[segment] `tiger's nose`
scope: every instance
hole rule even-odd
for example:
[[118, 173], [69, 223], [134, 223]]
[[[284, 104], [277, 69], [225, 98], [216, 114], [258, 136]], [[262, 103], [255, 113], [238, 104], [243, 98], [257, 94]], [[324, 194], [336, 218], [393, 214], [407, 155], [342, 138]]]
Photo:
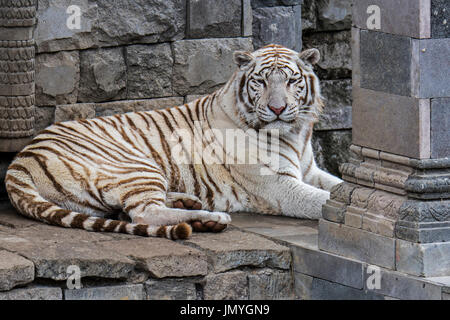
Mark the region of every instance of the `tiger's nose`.
[[275, 113], [276, 115], [280, 115], [284, 110], [287, 107], [283, 106], [278, 108], [271, 106], [269, 106], [269, 109]]

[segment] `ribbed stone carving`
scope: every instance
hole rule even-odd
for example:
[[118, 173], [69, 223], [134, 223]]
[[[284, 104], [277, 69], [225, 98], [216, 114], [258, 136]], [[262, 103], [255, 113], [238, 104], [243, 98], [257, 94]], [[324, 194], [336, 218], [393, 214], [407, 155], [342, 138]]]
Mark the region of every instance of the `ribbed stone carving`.
[[[32, 35], [32, 29], [36, 21], [36, 0], [0, 0], [0, 138], [23, 138], [32, 136], [34, 132], [34, 103], [35, 63], [34, 59], [35, 55], [34, 42]], [[1, 147], [2, 151], [19, 151], [15, 148], [20, 148], [21, 144], [9, 143]]]

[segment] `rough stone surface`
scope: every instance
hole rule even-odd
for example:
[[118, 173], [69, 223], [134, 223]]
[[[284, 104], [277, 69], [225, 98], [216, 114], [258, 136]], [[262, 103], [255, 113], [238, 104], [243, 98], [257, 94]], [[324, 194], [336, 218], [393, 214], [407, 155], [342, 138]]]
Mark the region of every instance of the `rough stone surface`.
[[350, 155], [348, 150], [352, 142], [352, 130], [338, 130], [336, 131], [317, 131], [313, 133], [312, 141], [315, 158], [318, 166], [323, 169], [337, 176], [340, 176], [339, 166], [344, 163], [348, 162]]
[[435, 158], [450, 157], [450, 129], [450, 98], [442, 98], [440, 99], [433, 99], [431, 103], [431, 157]]
[[346, 226], [324, 220], [320, 220], [319, 225], [319, 249], [346, 257], [393, 269], [395, 268], [395, 239], [373, 234], [367, 231]]
[[267, 269], [265, 270], [257, 271], [248, 275], [249, 291], [249, 300], [289, 300], [294, 299], [294, 290], [292, 273], [289, 271], [283, 271], [283, 272]]
[[175, 65], [174, 70], [173, 81], [174, 91], [178, 94], [183, 96], [187, 94], [203, 94], [211, 92], [228, 81], [233, 72], [237, 69], [233, 59], [233, 52], [237, 50], [252, 51], [253, 47], [250, 39], [246, 38], [222, 38], [220, 39], [182, 40], [174, 42], [173, 47]]
[[64, 290], [64, 294], [65, 300], [145, 300], [144, 287], [142, 284], [130, 284], [128, 285], [124, 285], [110, 286], [90, 288], [72, 289], [73, 290], [68, 289]]
[[207, 0], [188, 1], [188, 14], [187, 18], [188, 24], [187, 33], [190, 38], [211, 38], [230, 37], [241, 36], [242, 0], [229, 0], [227, 1]]
[[60, 105], [56, 107], [54, 115], [54, 121], [57, 122], [70, 121], [72, 120], [87, 119], [95, 117], [95, 108], [93, 103], [83, 103], [79, 104]]
[[[186, 1], [182, 0], [154, 0], [150, 1], [140, 0], [115, 1], [113, 5], [110, 0], [101, 0], [94, 2], [83, 0], [69, 0], [54, 2], [47, 0], [40, 0], [37, 16], [39, 21], [36, 32], [36, 40], [38, 52], [66, 50], [83, 49], [100, 46], [108, 46], [133, 43], [153, 43], [184, 38], [185, 29]], [[81, 29], [69, 29], [66, 25], [67, 16], [66, 11], [70, 5], [78, 5], [82, 11]]]
[[55, 122], [55, 108], [54, 106], [50, 106], [46, 107], [42, 106], [40, 107], [36, 107], [35, 110], [35, 132], [36, 134], [40, 132], [42, 130], [46, 128]]
[[313, 32], [317, 30], [318, 19], [317, 14], [317, 7], [318, 1], [314, 0], [304, 0], [303, 2], [301, 15], [302, 21], [302, 32], [304, 33]]
[[290, 6], [299, 5], [306, 2], [307, 1], [303, 2], [303, 0], [251, 0], [251, 5], [253, 9], [259, 8], [262, 7], [285, 6]]
[[448, 2], [445, 0], [431, 0], [431, 33], [433, 38], [450, 38], [450, 12]]
[[450, 242], [432, 243], [421, 244], [397, 239], [396, 246], [396, 269], [399, 271], [418, 276], [432, 277], [447, 276], [450, 271]]
[[120, 113], [146, 111], [164, 108], [174, 106], [178, 106], [183, 104], [183, 97], [168, 97], [166, 98], [149, 99], [135, 100], [126, 100], [110, 102], [95, 104], [95, 114], [97, 117], [102, 116], [108, 116]]
[[4, 292], [0, 292], [0, 300], [62, 300], [63, 297], [61, 288], [55, 287], [50, 287], [33, 285], [28, 287], [14, 289], [10, 291]]
[[[404, 300], [441, 300], [441, 286], [426, 281], [422, 278], [418, 278], [406, 275], [399, 272], [384, 269], [380, 268], [380, 284], [379, 288], [372, 288], [373, 292]], [[373, 271], [365, 269], [364, 272], [364, 279], [365, 289], [367, 289], [367, 283], [373, 284], [369, 277], [374, 274]]]
[[360, 36], [360, 61], [361, 83], [362, 88], [385, 92], [398, 95], [411, 96], [411, 39], [407, 37], [376, 32], [372, 31], [362, 30]]
[[155, 45], [136, 45], [130, 46], [126, 49], [128, 69], [128, 98], [134, 98], [132, 99], [172, 96], [172, 82], [173, 62], [171, 49], [169, 44], [157, 44]]
[[80, 56], [80, 84], [78, 101], [83, 102], [94, 102], [110, 100], [122, 99], [126, 98], [126, 67], [122, 48], [106, 48], [108, 49], [88, 50], [81, 51]]
[[331, 254], [316, 250], [309, 249], [299, 246], [291, 246], [293, 257], [293, 268], [294, 272], [300, 273], [319, 278], [351, 287], [359, 289], [363, 289], [363, 267], [362, 263]]
[[196, 300], [197, 298], [196, 284], [193, 281], [184, 279], [168, 279], [166, 280], [148, 280], [145, 284], [145, 288], [147, 295], [147, 300]]
[[197, 250], [174, 242], [167, 239], [153, 238], [149, 239], [143, 238], [136, 239], [115, 241], [102, 243], [104, 247], [129, 257], [137, 261], [139, 266], [150, 272], [152, 276], [159, 278], [170, 277], [176, 277], [205, 275], [207, 272], [207, 262], [204, 254]]
[[194, 234], [191, 239], [184, 241], [188, 244], [201, 249], [205, 252], [212, 269], [215, 272], [221, 272], [243, 266], [248, 266], [269, 267], [283, 269], [289, 269], [291, 260], [291, 256], [288, 248], [277, 244], [265, 238], [235, 230], [229, 230], [215, 234]]
[[415, 158], [430, 158], [429, 140], [430, 111], [426, 101], [405, 96], [395, 95], [354, 87], [353, 90], [353, 108], [352, 113], [353, 131], [353, 143], [357, 145], [364, 146], [375, 149]]
[[301, 26], [301, 6], [295, 6], [291, 7], [270, 7], [258, 8], [253, 10], [253, 40], [255, 48], [260, 48], [269, 44], [279, 44], [296, 51], [300, 51], [302, 47]]
[[351, 34], [350, 30], [346, 31], [340, 31], [331, 33], [323, 32], [311, 34], [308, 34], [303, 37], [304, 45], [303, 49], [316, 48], [321, 52], [321, 60], [316, 64], [314, 69], [321, 80], [351, 78], [352, 65], [351, 56], [351, 46], [350, 44]]
[[350, 29], [352, 20], [351, 7], [353, 0], [319, 0], [317, 5], [318, 9], [318, 16], [319, 20], [320, 30], [346, 30]]
[[25, 284], [30, 282], [34, 280], [34, 266], [32, 262], [18, 255], [4, 250], [0, 250], [0, 291], [9, 290], [18, 285]]
[[76, 103], [78, 94], [78, 86], [80, 75], [79, 71], [80, 67], [79, 55], [77, 51], [61, 52], [49, 54], [40, 54], [36, 56], [36, 106], [42, 106], [71, 103]]
[[247, 274], [242, 271], [232, 271], [230, 272], [222, 273], [210, 275], [206, 276], [205, 281], [206, 281], [203, 290], [204, 300], [247, 300], [249, 292], [248, 291], [248, 281]]

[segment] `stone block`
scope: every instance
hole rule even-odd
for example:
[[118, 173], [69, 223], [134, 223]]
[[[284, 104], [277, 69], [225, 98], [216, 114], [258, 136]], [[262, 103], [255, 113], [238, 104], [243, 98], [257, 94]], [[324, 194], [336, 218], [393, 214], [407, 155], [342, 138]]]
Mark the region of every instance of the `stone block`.
[[4, 292], [0, 292], [0, 300], [62, 300], [63, 297], [61, 288], [57, 287], [50, 287], [34, 285], [35, 286], [29, 286], [24, 288], [20, 288], [14, 289], [10, 291]]
[[295, 280], [295, 291], [298, 297], [302, 300], [382, 300], [385, 298], [381, 295], [375, 294], [372, 292], [360, 289], [357, 289], [317, 278], [295, 272], [294, 274]]
[[362, 218], [362, 229], [374, 233], [387, 237], [394, 237], [395, 231], [395, 226], [396, 220], [389, 219], [382, 215], [374, 214], [367, 212]]
[[233, 37], [241, 36], [241, 19], [243, 15], [242, 10], [242, 0], [230, 0], [226, 1], [214, 0], [197, 0], [193, 1], [188, 1], [187, 18], [187, 35], [191, 38], [210, 38]]
[[248, 36], [252, 36], [253, 32], [252, 30], [253, 14], [252, 16], [251, 0], [243, 0], [242, 3], [242, 12], [243, 10], [242, 17], [242, 36], [246, 37]]
[[70, 51], [72, 52], [44, 53], [36, 56], [36, 106], [46, 106], [50, 105], [74, 103], [77, 101], [80, 72], [79, 73], [80, 66], [79, 55], [77, 51]]
[[394, 271], [381, 268], [379, 269], [380, 273], [379, 272], [380, 279], [379, 288], [374, 288], [368, 289], [367, 284], [375, 285], [369, 277], [375, 274], [373, 270], [368, 270], [366, 265], [364, 272], [364, 282], [365, 286], [364, 289], [380, 294], [403, 300], [441, 300], [441, 286], [430, 282], [422, 278], [419, 278]]
[[294, 299], [294, 286], [292, 273], [289, 271], [281, 271], [269, 269], [265, 269], [252, 272], [248, 275], [249, 293], [249, 300], [290, 300]]
[[398, 95], [407, 96], [411, 96], [411, 52], [412, 48], [411, 43], [411, 39], [407, 37], [372, 31], [361, 30], [360, 35], [360, 66], [361, 88], [369, 89]]
[[96, 117], [113, 115], [119, 113], [146, 111], [147, 111], [165, 108], [167, 107], [178, 106], [183, 104], [183, 97], [168, 97], [166, 98], [145, 99], [137, 100], [126, 100], [110, 102], [95, 104], [95, 111]]
[[80, 51], [80, 82], [78, 102], [96, 102], [110, 100], [118, 100], [126, 98], [126, 88], [127, 78], [125, 61], [122, 48], [105, 48], [107, 49], [87, 50]]
[[431, 102], [431, 158], [441, 158], [450, 156], [450, 129], [450, 98], [439, 98], [437, 99], [432, 99]]
[[65, 289], [64, 294], [65, 300], [145, 300], [144, 286], [141, 284], [129, 284], [127, 285], [115, 285], [109, 286], [88, 288], [74, 289]]
[[339, 223], [344, 223], [346, 206], [345, 204], [332, 200], [327, 200], [327, 201], [322, 207], [322, 217], [327, 220]]
[[251, 0], [251, 5], [253, 9], [254, 9], [262, 7], [284, 6], [290, 6], [299, 5], [303, 3], [303, 0]]
[[295, 273], [299, 273], [337, 283], [359, 289], [363, 289], [363, 276], [362, 274], [363, 266], [361, 262], [348, 259], [318, 250], [313, 250], [298, 246], [291, 246], [293, 258], [293, 269]]
[[422, 159], [430, 157], [430, 109], [429, 100], [419, 99], [391, 94], [355, 87], [353, 87], [353, 108], [352, 112], [353, 134], [353, 142], [354, 144], [392, 153], [399, 155]]
[[431, 32], [432, 38], [450, 38], [450, 12], [448, 2], [445, 0], [431, 0]]
[[317, 28], [318, 21], [317, 12], [317, 6], [318, 2], [315, 0], [304, 0], [302, 8], [301, 19], [302, 17], [302, 31], [303, 33], [308, 32], [313, 32], [318, 29]]
[[450, 242], [430, 243], [423, 244], [419, 243], [413, 243], [405, 240], [397, 239], [396, 242], [396, 270], [416, 276], [435, 277], [446, 276], [450, 274]]
[[[44, 52], [66, 50], [83, 49], [95, 47], [114, 46], [133, 43], [152, 43], [177, 40], [183, 38], [185, 34], [186, 14], [186, 0], [158, 0], [149, 2], [144, 0], [128, 0], [115, 2], [113, 6], [109, 0], [90, 1], [84, 0], [67, 0], [55, 2], [48, 0], [40, 0], [37, 13], [38, 21], [36, 33], [36, 40], [38, 52]], [[69, 29], [66, 25], [67, 15], [66, 10], [71, 5], [77, 5], [81, 8], [82, 16], [80, 29]]]
[[173, 62], [171, 49], [169, 44], [158, 44], [154, 45], [135, 45], [127, 47], [127, 51], [128, 77], [127, 81], [128, 91], [128, 97], [133, 99], [171, 96], [173, 91], [172, 88], [172, 82]]
[[319, 222], [319, 249], [352, 259], [354, 259], [381, 266], [391, 269], [395, 269], [395, 239], [374, 234], [367, 231], [331, 222], [321, 219]]
[[137, 262], [140, 267], [150, 272], [152, 276], [157, 278], [172, 277], [179, 277], [203, 275], [207, 274], [207, 263], [206, 256], [198, 250], [180, 244], [167, 239], [153, 238], [141, 238], [136, 239], [113, 241], [103, 242], [101, 246], [127, 256]]
[[301, 10], [301, 6], [285, 7], [280, 6], [278, 7], [264, 7], [253, 9], [253, 40], [255, 48], [260, 48], [269, 44], [275, 44], [282, 45], [296, 51], [300, 51], [302, 47]]
[[221, 272], [245, 266], [267, 267], [283, 269], [290, 269], [291, 257], [289, 248], [277, 244], [272, 241], [260, 236], [236, 230], [228, 230], [228, 231], [215, 234], [195, 234], [188, 240], [184, 241], [185, 243], [200, 249], [207, 255], [210, 263], [210, 268], [215, 272]]
[[81, 104], [76, 104], [60, 105], [56, 106], [54, 117], [54, 122], [59, 122], [84, 119], [89, 119], [95, 117], [95, 103], [79, 103]]
[[35, 110], [35, 134], [39, 133], [42, 129], [43, 130], [54, 123], [55, 121], [55, 108], [54, 106], [50, 106], [46, 107], [44, 106], [40, 106], [42, 107], [36, 107]]
[[193, 281], [184, 279], [168, 279], [166, 280], [149, 280], [145, 282], [145, 288], [147, 295], [147, 300], [196, 300], [197, 298], [196, 284]]
[[336, 176], [340, 177], [339, 166], [342, 164], [348, 162], [350, 157], [348, 149], [351, 144], [352, 136], [352, 130], [331, 130], [329, 131], [316, 131], [313, 133], [312, 142], [316, 162], [319, 167]]
[[450, 56], [450, 38], [444, 39], [425, 39], [417, 40], [413, 39], [413, 58], [416, 65], [414, 66], [413, 85], [414, 90], [413, 95], [420, 98], [450, 97], [450, 84], [448, 80], [450, 77], [450, 70], [448, 57]]
[[303, 39], [304, 49], [312, 48], [316, 48], [320, 51], [321, 57], [320, 61], [315, 66], [316, 73], [322, 81], [332, 79], [340, 79], [351, 78], [352, 69], [351, 34], [350, 29], [345, 31], [312, 33], [303, 35]]
[[320, 0], [318, 6], [318, 10], [319, 30], [345, 30], [350, 29], [352, 21], [352, 12], [351, 7], [354, 0]]
[[367, 210], [352, 206], [348, 206], [344, 216], [345, 225], [352, 227], [361, 229], [362, 228], [363, 220], [363, 215], [367, 212], [365, 211]]
[[188, 94], [201, 94], [210, 93], [228, 81], [232, 74], [237, 68], [233, 60], [233, 52], [237, 50], [252, 51], [253, 47], [250, 39], [246, 38], [221, 38], [217, 39], [181, 40], [173, 43], [174, 61], [173, 87], [175, 92], [180, 95], [184, 96]]
[[34, 266], [32, 262], [18, 255], [4, 250], [0, 250], [0, 291], [10, 290], [16, 286], [28, 283], [34, 280]]
[[369, 6], [376, 5], [380, 8], [380, 27], [379, 31], [390, 34], [401, 35], [417, 38], [430, 38], [430, 0], [419, 0], [415, 1], [405, 0], [356, 0], [353, 5], [353, 24], [362, 29], [368, 29], [368, 19], [370, 23], [373, 12], [367, 13]]
[[326, 80], [321, 82], [321, 93], [325, 99], [325, 106], [324, 111], [320, 116], [319, 122], [315, 124], [314, 130], [318, 131], [323, 130], [351, 129], [351, 118], [352, 106], [351, 94], [352, 86], [350, 80]]
[[247, 275], [244, 271], [232, 271], [230, 272], [209, 275], [205, 277], [205, 283], [203, 289], [203, 296], [205, 300], [249, 300], [248, 280]]

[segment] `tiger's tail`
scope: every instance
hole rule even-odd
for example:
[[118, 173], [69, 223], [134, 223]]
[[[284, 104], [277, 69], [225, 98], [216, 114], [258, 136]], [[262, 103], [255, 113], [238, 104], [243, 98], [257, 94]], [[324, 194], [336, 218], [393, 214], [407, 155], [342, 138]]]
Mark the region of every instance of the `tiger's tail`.
[[77, 228], [89, 231], [105, 232], [124, 233], [132, 235], [162, 237], [175, 240], [189, 238], [192, 233], [192, 229], [190, 225], [184, 222], [176, 225], [166, 226], [153, 226], [145, 224], [138, 224], [125, 221], [115, 220], [91, 216], [86, 214], [64, 209], [55, 204], [48, 201], [40, 195], [29, 171], [23, 166], [13, 162], [9, 167], [5, 178], [5, 182], [10, 201], [17, 210], [23, 215], [52, 225], [56, 225], [69, 228]]

